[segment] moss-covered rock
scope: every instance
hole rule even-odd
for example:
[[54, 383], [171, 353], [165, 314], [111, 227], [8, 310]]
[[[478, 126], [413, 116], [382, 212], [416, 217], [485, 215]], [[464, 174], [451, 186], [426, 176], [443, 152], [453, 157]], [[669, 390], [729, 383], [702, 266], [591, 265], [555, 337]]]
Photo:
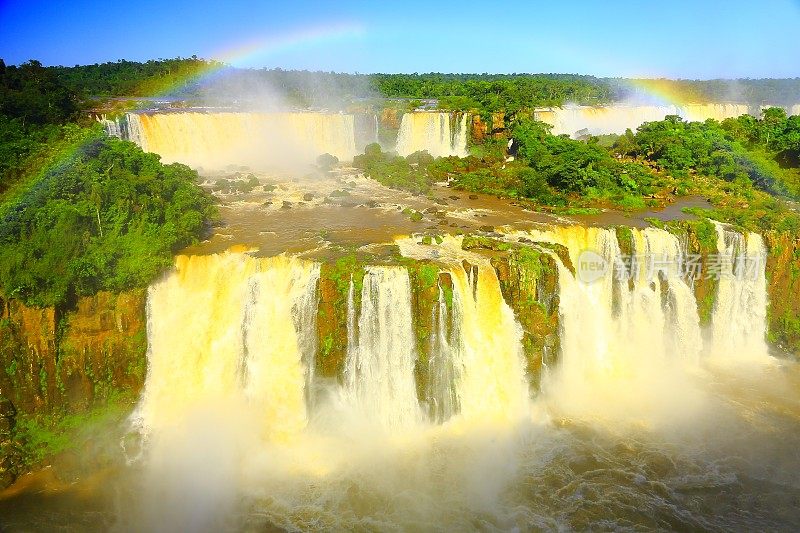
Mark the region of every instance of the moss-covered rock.
[[552, 254], [557, 255], [568, 268], [572, 268], [567, 249], [560, 245], [537, 243], [529, 245], [505, 242], [482, 236], [465, 236], [462, 242], [462, 248], [488, 255], [497, 274], [504, 300], [513, 310], [523, 329], [523, 348], [526, 360], [529, 380], [534, 390], [538, 390], [543, 366], [555, 362], [559, 352], [558, 329], [559, 325], [558, 314], [558, 267]]
[[687, 277], [692, 280], [692, 285], [697, 303], [697, 307], [701, 326], [708, 326], [711, 321], [716, 300], [718, 281], [715, 276], [710, 275], [710, 257], [718, 253], [717, 246], [717, 233], [714, 224], [704, 217], [692, 220], [674, 221], [667, 224], [666, 229], [680, 238], [686, 245], [687, 253], [691, 256], [687, 258]]
[[116, 294], [105, 292], [79, 299], [73, 308], [30, 308], [14, 300], [0, 300], [0, 408], [0, 452], [5, 458], [0, 469], [0, 481], [7, 483], [27, 468], [33, 466], [44, 456], [35, 450], [49, 445], [50, 440], [42, 440], [42, 434], [63, 440], [64, 421], [78, 419], [89, 412], [103, 411], [110, 403], [132, 407], [143, 386], [147, 369], [146, 346], [145, 290]]
[[782, 349], [800, 358], [800, 290], [800, 236], [788, 233], [767, 232], [764, 236], [768, 251], [766, 267], [769, 303], [767, 316], [768, 324], [768, 339]]
[[359, 260], [353, 252], [330, 262], [325, 262], [321, 265], [319, 284], [319, 300], [317, 320], [317, 326], [319, 353], [316, 359], [316, 373], [320, 376], [341, 378], [344, 367], [347, 349], [348, 338], [347, 323], [348, 305], [351, 282], [353, 287], [353, 300], [356, 319], [354, 326], [357, 327], [357, 320], [360, 306], [364, 274], [364, 263]]

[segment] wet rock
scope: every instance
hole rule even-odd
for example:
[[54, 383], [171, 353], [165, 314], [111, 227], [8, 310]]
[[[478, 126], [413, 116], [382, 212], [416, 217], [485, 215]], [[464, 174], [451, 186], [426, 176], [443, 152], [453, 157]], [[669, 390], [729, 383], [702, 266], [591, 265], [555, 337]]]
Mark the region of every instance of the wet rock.
[[494, 227], [490, 225], [483, 225], [479, 227], [480, 231], [492, 233], [490, 232], [494, 232]]
[[303, 196], [303, 200], [307, 202], [312, 201], [315, 197], [313, 193], [305, 193]]
[[470, 200], [476, 200], [480, 197], [476, 194], [470, 194], [469, 197]]
[[458, 196], [452, 195], [448, 197], [450, 198], [448, 199], [454, 200], [458, 200], [462, 199]]
[[433, 201], [438, 204], [441, 205], [448, 205], [448, 203], [445, 199], [441, 198], [435, 198]]
[[282, 204], [281, 209], [291, 209], [292, 207], [292, 203], [288, 201], [283, 201]]

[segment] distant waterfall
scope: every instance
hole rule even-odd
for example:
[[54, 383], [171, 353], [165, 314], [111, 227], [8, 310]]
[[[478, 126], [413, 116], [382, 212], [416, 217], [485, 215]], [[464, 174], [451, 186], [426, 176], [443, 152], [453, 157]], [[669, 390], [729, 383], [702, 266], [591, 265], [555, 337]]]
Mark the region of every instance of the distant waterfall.
[[696, 104], [674, 105], [632, 105], [616, 104], [607, 106], [575, 106], [560, 108], [539, 109], [535, 111], [535, 118], [553, 126], [551, 132], [556, 135], [565, 134], [571, 136], [613, 134], [623, 134], [627, 128], [633, 131], [645, 122], [660, 121], [668, 115], [677, 115], [688, 121], [702, 122], [708, 119], [722, 120], [752, 113], [751, 107], [745, 104]]
[[309, 368], [313, 362], [316, 341], [307, 337], [315, 335], [316, 293], [319, 265], [282, 256], [266, 259], [252, 258], [246, 255], [225, 253], [221, 255], [177, 257], [175, 270], [150, 287], [148, 294], [148, 373], [143, 396], [137, 414], [145, 431], [163, 430], [187, 415], [197, 402], [243, 401], [256, 409], [263, 426], [260, 431], [273, 435], [293, 434], [305, 428], [307, 417], [306, 383]]
[[354, 115], [302, 112], [266, 113], [224, 112], [205, 113], [191, 112], [156, 112], [152, 113], [127, 113], [125, 121], [128, 131], [122, 131], [122, 137], [137, 143], [144, 150], [159, 154], [165, 162], [181, 162], [197, 168], [219, 170], [231, 165], [257, 168], [294, 168], [299, 165], [313, 163], [318, 155], [328, 152], [342, 160], [350, 160], [356, 153]]
[[400, 267], [368, 267], [363, 280], [360, 314], [355, 332], [355, 313], [352, 283], [348, 307], [348, 348], [344, 379], [347, 398], [363, 415], [380, 423], [393, 430], [397, 430], [411, 426], [420, 420], [421, 411], [417, 398], [413, 371], [416, 358], [416, 340], [412, 321], [411, 288], [407, 269]]
[[766, 323], [767, 287], [765, 273], [766, 250], [761, 236], [754, 233], [742, 234], [732, 230], [722, 224], [716, 223], [717, 235], [718, 265], [720, 276], [716, 300], [712, 318], [713, 338], [712, 355], [725, 358], [749, 358], [758, 359], [767, 357], [769, 352], [766, 340]]
[[457, 114], [429, 112], [412, 112], [403, 114], [397, 140], [396, 150], [399, 155], [406, 156], [418, 151], [426, 151], [435, 157], [457, 156], [464, 158], [467, 154], [467, 114]]
[[118, 117], [112, 120], [107, 118], [106, 115], [101, 115], [103, 116], [96, 117], [97, 122], [102, 125], [107, 135], [111, 137], [124, 138], [123, 130], [120, 118]]

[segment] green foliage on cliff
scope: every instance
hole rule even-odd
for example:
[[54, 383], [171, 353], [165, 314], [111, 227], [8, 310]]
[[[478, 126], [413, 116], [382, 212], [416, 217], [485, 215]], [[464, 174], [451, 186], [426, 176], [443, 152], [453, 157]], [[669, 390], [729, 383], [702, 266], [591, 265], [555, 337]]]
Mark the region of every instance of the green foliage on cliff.
[[353, 166], [364, 171], [365, 175], [389, 187], [407, 190], [419, 193], [427, 192], [430, 188], [432, 181], [427, 172], [427, 167], [434, 159], [426, 152], [418, 152], [410, 155], [406, 158], [381, 151], [380, 146], [375, 142], [366, 147], [364, 153], [354, 157]]
[[53, 70], [43, 67], [38, 61], [32, 61], [16, 66], [7, 66], [0, 58], [0, 195], [26, 174], [30, 167], [40, 166], [50, 152], [49, 148], [70, 134], [61, 126], [75, 117], [79, 107], [77, 95], [63, 84]]
[[130, 413], [136, 401], [127, 391], [116, 391], [105, 403], [83, 412], [68, 414], [59, 413], [17, 416], [12, 438], [19, 446], [21, 468], [28, 468], [42, 466], [42, 462], [65, 452], [84, 453], [87, 448], [95, 445], [99, 451], [103, 445], [97, 441], [99, 433], [104, 433], [118, 427]]
[[57, 145], [49, 158], [50, 164], [26, 177], [3, 197], [0, 206], [0, 292], [35, 306], [55, 305], [71, 301], [77, 296], [93, 294], [100, 290], [118, 291], [145, 286], [171, 264], [173, 253], [199, 238], [209, 220], [216, 215], [211, 199], [195, 184], [197, 173], [181, 164], [162, 165], [156, 155], [144, 153], [132, 143], [104, 137], [99, 128], [85, 129], [73, 127], [66, 143]]
[[764, 117], [760, 120], [748, 115], [726, 120], [721, 123], [711, 120], [704, 122], [686, 122], [676, 116], [670, 116], [662, 121], [647, 123], [639, 127], [636, 134], [629, 132], [615, 143], [614, 150], [623, 155], [638, 157], [648, 160], [675, 176], [686, 176], [694, 172], [745, 186], [752, 185], [771, 193], [800, 198], [800, 172], [797, 167], [800, 154], [800, 117], [787, 117], [784, 109], [770, 108], [764, 112]]
[[51, 67], [51, 71], [70, 89], [85, 96], [152, 96], [168, 89], [188, 88], [197, 77], [212, 68], [222, 67], [220, 63], [193, 57], [186, 58], [163, 59], [140, 62], [121, 60], [100, 64]]

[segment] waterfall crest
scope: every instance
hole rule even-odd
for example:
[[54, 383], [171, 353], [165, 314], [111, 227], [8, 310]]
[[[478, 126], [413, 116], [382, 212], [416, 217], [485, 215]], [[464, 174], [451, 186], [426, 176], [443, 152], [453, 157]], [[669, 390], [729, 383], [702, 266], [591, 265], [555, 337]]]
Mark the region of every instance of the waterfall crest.
[[245, 165], [255, 169], [284, 168], [288, 165], [309, 164], [320, 154], [329, 153], [343, 160], [350, 160], [357, 153], [355, 143], [355, 124], [353, 115], [304, 112], [263, 113], [229, 112], [158, 112], [154, 113], [127, 113], [126, 120], [127, 128], [122, 128], [122, 136], [138, 144], [143, 150], [159, 154], [165, 162], [181, 162], [200, 169], [219, 170], [231, 165]]

